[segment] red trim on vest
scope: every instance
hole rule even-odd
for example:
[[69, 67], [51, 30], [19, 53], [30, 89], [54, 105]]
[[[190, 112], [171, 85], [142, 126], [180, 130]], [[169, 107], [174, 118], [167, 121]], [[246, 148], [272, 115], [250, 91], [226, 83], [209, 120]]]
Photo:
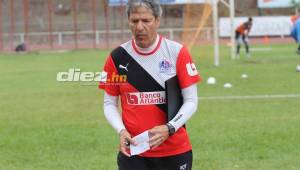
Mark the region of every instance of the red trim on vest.
[[144, 53], [138, 50], [136, 45], [133, 39], [132, 40], [132, 44], [133, 48], [137, 54], [138, 53], [140, 55], [144, 55], [144, 56], [153, 54], [154, 53], [157, 51], [161, 44], [162, 38], [162, 36], [159, 36], [159, 41], [156, 47], [155, 48], [155, 49], [148, 53]]

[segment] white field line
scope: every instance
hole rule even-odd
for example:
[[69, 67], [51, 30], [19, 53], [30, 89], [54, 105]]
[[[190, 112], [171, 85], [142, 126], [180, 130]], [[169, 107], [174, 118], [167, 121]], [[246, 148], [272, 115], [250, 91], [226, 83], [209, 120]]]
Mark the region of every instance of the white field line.
[[[270, 51], [274, 50], [271, 48], [265, 47], [267, 48], [260, 47], [262, 48], [256, 47], [258, 48], [251, 48], [250, 46], [250, 52], [253, 51]], [[243, 51], [245, 51], [244, 47], [242, 50]]]
[[198, 97], [199, 100], [220, 100], [237, 99], [246, 99], [244, 100], [251, 99], [277, 99], [294, 98], [300, 98], [300, 94], [280, 94], [276, 95], [261, 95], [245, 96], [219, 96], [203, 97]]

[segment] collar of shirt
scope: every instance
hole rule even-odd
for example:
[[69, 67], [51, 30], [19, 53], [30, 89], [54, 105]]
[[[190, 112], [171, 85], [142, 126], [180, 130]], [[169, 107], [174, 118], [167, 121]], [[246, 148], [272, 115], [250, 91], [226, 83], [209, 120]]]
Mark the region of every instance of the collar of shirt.
[[157, 46], [159, 42], [159, 35], [157, 34], [155, 42], [149, 47], [147, 48], [142, 48], [136, 45], [138, 44], [135, 43], [135, 39], [134, 42], [136, 47], [139, 52], [145, 53], [149, 53], [153, 51]]

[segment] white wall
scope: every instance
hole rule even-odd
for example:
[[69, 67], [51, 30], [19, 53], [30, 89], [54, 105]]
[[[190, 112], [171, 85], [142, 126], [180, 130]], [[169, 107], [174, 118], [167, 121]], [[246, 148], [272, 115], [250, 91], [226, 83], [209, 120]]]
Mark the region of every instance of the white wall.
[[[293, 5], [292, 6], [292, 1], [290, 0], [258, 0], [258, 7], [261, 8], [281, 8], [292, 7]], [[296, 0], [296, 2], [299, 2], [299, 0]]]
[[[292, 27], [291, 16], [273, 16], [271, 17], [252, 17], [253, 19], [253, 25], [250, 34], [250, 36], [285, 36], [290, 35], [290, 32]], [[226, 18], [220, 18], [219, 23], [219, 27], [220, 37], [229, 37], [231, 28], [230, 27], [230, 20], [227, 16]], [[234, 29], [236, 29], [239, 25], [248, 20], [248, 17], [236, 17], [234, 20]]]

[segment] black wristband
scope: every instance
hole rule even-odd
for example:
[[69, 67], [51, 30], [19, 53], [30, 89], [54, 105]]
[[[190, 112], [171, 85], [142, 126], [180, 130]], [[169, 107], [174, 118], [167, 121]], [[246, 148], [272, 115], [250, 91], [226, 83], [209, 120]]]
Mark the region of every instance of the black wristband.
[[168, 128], [169, 136], [173, 135], [175, 132], [175, 127], [169, 123], [166, 124], [166, 125]]

